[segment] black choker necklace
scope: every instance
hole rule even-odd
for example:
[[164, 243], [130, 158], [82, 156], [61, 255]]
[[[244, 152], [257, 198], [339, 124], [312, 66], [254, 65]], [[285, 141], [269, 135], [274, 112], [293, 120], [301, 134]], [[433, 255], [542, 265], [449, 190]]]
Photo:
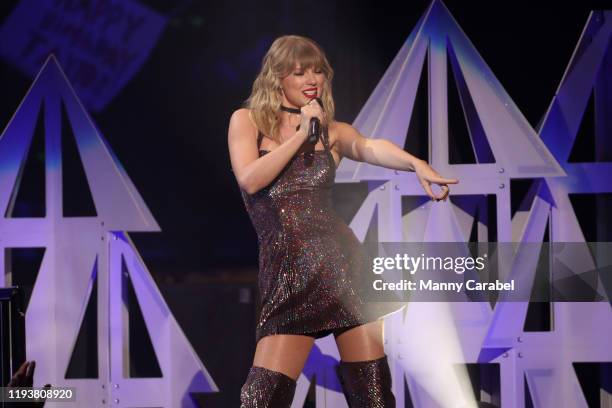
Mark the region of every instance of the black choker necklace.
[[297, 108], [292, 108], [281, 105], [280, 109], [283, 111], [290, 113], [297, 114], [301, 114], [301, 109]]

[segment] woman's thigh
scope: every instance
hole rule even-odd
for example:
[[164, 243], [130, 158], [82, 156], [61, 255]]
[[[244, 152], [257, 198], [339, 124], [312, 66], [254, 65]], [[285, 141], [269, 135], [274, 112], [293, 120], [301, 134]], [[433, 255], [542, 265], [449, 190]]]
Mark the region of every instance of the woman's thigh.
[[261, 338], [257, 344], [253, 364], [253, 366], [263, 367], [275, 371], [280, 372], [294, 379], [298, 378], [303, 368], [314, 342], [314, 337], [299, 335], [283, 335], [272, 335]]
[[340, 353], [341, 360], [347, 362], [375, 360], [384, 356], [383, 335], [383, 321], [379, 320], [369, 323], [357, 326], [334, 337]]

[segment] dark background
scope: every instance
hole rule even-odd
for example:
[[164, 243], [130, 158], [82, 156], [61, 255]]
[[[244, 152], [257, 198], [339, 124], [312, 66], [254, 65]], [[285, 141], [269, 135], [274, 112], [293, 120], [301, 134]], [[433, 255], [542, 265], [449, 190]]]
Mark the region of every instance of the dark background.
[[[257, 240], [230, 169], [227, 145], [227, 126], [230, 115], [247, 98], [265, 52], [277, 35], [298, 34], [314, 38], [325, 50], [335, 71], [334, 88], [338, 120], [352, 122], [430, 2], [426, 1], [280, 1], [140, 1], [170, 18], [169, 23], [141, 70], [102, 112], [90, 113], [160, 225], [162, 233], [130, 233], [181, 326], [223, 393], [217, 406], [236, 406], [240, 386], [251, 364], [254, 331]], [[610, 2], [582, 1], [544, 3], [447, 0], [445, 4], [530, 123], [536, 127], [550, 103], [591, 9], [612, 9]], [[4, 129], [33, 81], [0, 60], [0, 127]], [[149, 340], [135, 337], [143, 322], [134, 321], [134, 350], [145, 350], [133, 359], [134, 371], [146, 376], [157, 371], [146, 361], [152, 361]], [[341, 212], [348, 220], [361, 201], [340, 199]], [[0, 1], [0, 23], [9, 15], [17, 1]], [[591, 201], [578, 211], [590, 215], [589, 231], [596, 229]], [[75, 377], [95, 375], [95, 366], [75, 367]], [[85, 355], [96, 347], [81, 338], [77, 347]], [[337, 186], [335, 197], [341, 197], [347, 186]]]
[[[292, 33], [309, 36], [321, 44], [335, 70], [334, 88], [338, 120], [352, 122], [430, 1], [308, 1], [224, 2], [142, 0], [144, 4], [165, 15], [174, 15], [143, 68], [104, 111], [91, 114], [162, 228], [163, 233], [131, 234], [152, 272], [179, 275], [190, 272], [213, 277], [230, 268], [254, 266], [257, 256], [256, 239], [230, 168], [226, 137], [228, 119], [247, 97], [265, 51], [276, 36]], [[543, 115], [557, 87], [591, 9], [606, 7], [603, 2], [586, 1], [565, 3], [511, 2], [470, 2], [448, 0], [445, 4], [531, 124], [535, 126]], [[0, 62], [0, 127], [5, 127], [32, 81], [4, 62]], [[0, 5], [0, 22], [10, 13], [17, 1], [2, 1]]]

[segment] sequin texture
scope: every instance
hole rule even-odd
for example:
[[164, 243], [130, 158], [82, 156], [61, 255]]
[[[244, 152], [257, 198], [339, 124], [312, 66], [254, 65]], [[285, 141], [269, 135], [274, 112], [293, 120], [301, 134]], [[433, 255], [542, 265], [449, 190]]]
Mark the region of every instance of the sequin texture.
[[386, 356], [378, 359], [368, 361], [350, 362], [341, 362], [337, 369], [339, 378], [347, 401], [350, 408], [390, 408], [396, 406], [395, 398], [391, 390], [391, 375]]
[[[326, 133], [323, 139], [324, 149], [299, 152], [295, 155], [271, 184], [252, 195], [242, 191], [244, 203], [256, 231], [259, 245], [259, 268], [260, 314], [256, 330], [256, 341], [267, 335], [276, 334], [308, 334], [318, 338], [327, 334], [332, 330], [373, 321], [376, 317], [358, 293], [356, 282], [358, 275], [366, 273], [363, 248], [351, 230], [332, 207], [332, 189], [335, 177], [335, 165]], [[268, 153], [262, 150], [260, 155]]]
[[266, 369], [266, 368], [254, 366], [250, 368], [246, 381], [242, 387], [240, 396], [241, 402], [240, 408], [286, 408], [290, 407], [295, 393], [296, 381], [282, 373]]

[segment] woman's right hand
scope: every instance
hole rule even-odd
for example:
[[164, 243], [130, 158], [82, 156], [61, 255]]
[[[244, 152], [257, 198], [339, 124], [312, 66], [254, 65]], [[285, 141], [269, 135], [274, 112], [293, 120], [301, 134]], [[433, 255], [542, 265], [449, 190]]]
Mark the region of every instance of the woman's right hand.
[[307, 131], [309, 127], [310, 121], [313, 117], [317, 117], [321, 122], [321, 124], [324, 124], [324, 113], [321, 107], [318, 102], [313, 98], [308, 104], [304, 105], [301, 109], [301, 116], [300, 129], [303, 129]]

